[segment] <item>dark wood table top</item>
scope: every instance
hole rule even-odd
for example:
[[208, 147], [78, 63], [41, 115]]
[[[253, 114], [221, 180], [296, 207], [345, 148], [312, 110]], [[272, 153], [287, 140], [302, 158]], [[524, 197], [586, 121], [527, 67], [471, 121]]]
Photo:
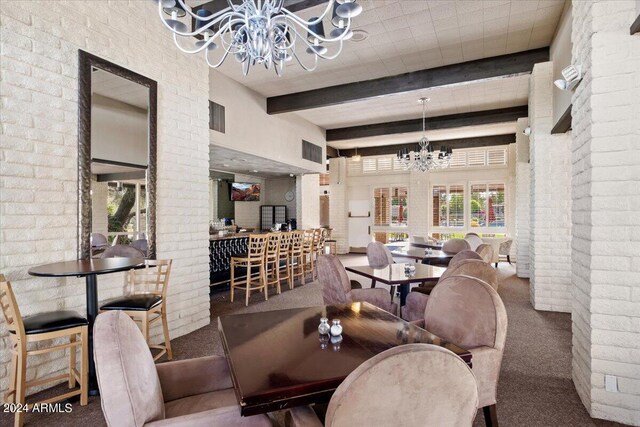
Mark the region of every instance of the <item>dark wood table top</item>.
[[[467, 363], [471, 364], [471, 353], [366, 302], [357, 302], [352, 304], [291, 309], [224, 316], [218, 319], [218, 326], [242, 415], [247, 416], [313, 403], [326, 403], [339, 385], [356, 367], [376, 354], [399, 345], [411, 343], [427, 343], [442, 346], [456, 353]], [[343, 327], [342, 342], [334, 345], [326, 338], [322, 341], [317, 329], [321, 317], [340, 319]]]
[[397, 263], [378, 270], [368, 266], [353, 266], [345, 267], [346, 270], [380, 282], [389, 285], [400, 285], [420, 282], [437, 281], [446, 269], [441, 267], [422, 264], [411, 264], [415, 266], [415, 273], [411, 275], [405, 274], [405, 265], [402, 263]]
[[455, 255], [446, 253], [441, 250], [432, 250], [432, 253], [427, 253], [426, 249], [422, 248], [410, 247], [398, 247], [390, 251], [394, 257], [395, 256], [409, 258], [417, 260], [430, 259], [437, 259], [443, 261], [449, 260]]
[[117, 272], [127, 270], [144, 264], [145, 260], [141, 258], [93, 258], [81, 260], [59, 262], [33, 267], [27, 271], [31, 276], [50, 277], [81, 276], [85, 276], [93, 274], [103, 274]]

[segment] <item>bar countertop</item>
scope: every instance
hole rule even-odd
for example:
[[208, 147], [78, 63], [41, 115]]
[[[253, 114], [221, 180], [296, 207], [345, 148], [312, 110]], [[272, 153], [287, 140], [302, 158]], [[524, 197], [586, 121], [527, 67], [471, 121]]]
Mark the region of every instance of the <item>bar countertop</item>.
[[252, 234], [263, 234], [263, 232], [239, 232], [241, 233], [236, 233], [224, 235], [225, 236], [214, 235], [210, 235], [209, 240], [212, 241], [228, 240], [229, 239], [244, 238], [248, 237]]

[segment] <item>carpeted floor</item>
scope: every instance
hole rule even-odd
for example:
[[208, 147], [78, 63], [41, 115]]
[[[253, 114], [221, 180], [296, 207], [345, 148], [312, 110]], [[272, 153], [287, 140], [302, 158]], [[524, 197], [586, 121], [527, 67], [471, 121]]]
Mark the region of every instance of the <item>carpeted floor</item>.
[[[571, 319], [569, 314], [534, 311], [530, 305], [528, 281], [516, 278], [514, 268], [502, 263], [499, 268], [500, 294], [506, 306], [509, 322], [508, 332], [498, 391], [498, 418], [502, 426], [613, 426], [618, 424], [591, 419], [580, 401], [571, 379]], [[228, 300], [228, 292], [214, 295], [211, 300], [211, 324], [192, 333], [172, 340], [174, 359], [183, 359], [223, 353], [217, 329], [217, 316], [235, 313], [265, 311], [285, 308], [323, 305], [319, 284], [314, 282], [290, 290], [283, 289], [282, 295], [274, 295], [266, 302], [260, 294], [253, 294], [249, 307], [244, 307], [244, 298], [238, 298], [232, 305]], [[40, 426], [67, 426], [90, 425], [94, 427], [105, 425], [98, 398], [94, 396], [86, 407], [74, 404], [72, 413], [42, 414], [27, 414], [26, 419], [27, 425]], [[366, 263], [364, 256], [342, 256], [343, 263], [354, 265]], [[8, 414], [0, 413], [0, 425], [9, 425], [10, 419]], [[480, 410], [473, 426], [484, 426], [484, 420]], [[366, 287], [369, 283], [360, 276], [359, 281]], [[39, 394], [44, 397], [52, 392], [46, 391]]]

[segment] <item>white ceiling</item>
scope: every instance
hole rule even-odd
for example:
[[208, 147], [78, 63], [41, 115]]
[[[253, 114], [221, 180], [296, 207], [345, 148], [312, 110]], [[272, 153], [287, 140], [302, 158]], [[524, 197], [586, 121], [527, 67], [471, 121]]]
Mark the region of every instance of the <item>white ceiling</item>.
[[295, 174], [316, 173], [316, 172], [309, 170], [292, 166], [287, 164], [248, 154], [215, 145], [210, 145], [210, 170], [243, 174], [261, 177], [268, 177], [285, 176], [291, 173]]
[[[365, 29], [371, 35], [363, 42], [346, 42], [342, 53], [335, 60], [322, 60], [316, 70], [310, 73], [303, 70], [296, 64], [288, 65], [284, 77], [277, 77], [274, 71], [255, 66], [251, 70], [249, 76], [243, 76], [240, 65], [231, 58], [218, 70], [265, 96], [272, 96], [382, 77], [547, 46], [551, 41], [563, 10], [564, 0], [357, 0], [365, 8], [363, 13], [354, 19], [353, 29]], [[323, 9], [322, 5], [299, 13], [304, 17], [317, 16]], [[325, 27], [327, 34], [331, 25], [327, 23]]]
[[149, 94], [147, 87], [100, 69], [94, 69], [91, 76], [92, 93], [113, 99], [147, 110], [148, 106]]
[[427, 105], [427, 117], [496, 109], [518, 106], [527, 104], [529, 87], [529, 75], [513, 77], [496, 79], [451, 86], [434, 88], [391, 95], [326, 107], [300, 111], [296, 114], [317, 125], [327, 129], [418, 118], [422, 117], [422, 106], [418, 102], [418, 98], [429, 96], [430, 100]]
[[[506, 122], [493, 124], [447, 129], [428, 131], [426, 136], [433, 142], [455, 139], [486, 136], [512, 134], [516, 133], [516, 122]], [[397, 134], [329, 142], [328, 145], [338, 149], [349, 149], [356, 148], [382, 146], [417, 142], [422, 136], [422, 132], [410, 132], [412, 133]]]

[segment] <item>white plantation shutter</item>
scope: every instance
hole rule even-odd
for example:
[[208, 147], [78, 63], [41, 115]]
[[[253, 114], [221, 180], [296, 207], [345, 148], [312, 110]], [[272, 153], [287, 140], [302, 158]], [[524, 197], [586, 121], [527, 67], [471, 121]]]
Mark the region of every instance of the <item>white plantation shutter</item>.
[[350, 160], [346, 163], [348, 163], [348, 175], [358, 175], [362, 174], [362, 162], [358, 162], [351, 160]]
[[402, 171], [407, 169], [406, 168], [397, 157], [394, 157], [393, 160], [393, 169], [398, 171]]
[[363, 158], [361, 162], [362, 164], [362, 172], [365, 173], [371, 173], [375, 172], [377, 167], [375, 158]]
[[484, 166], [486, 163], [486, 150], [472, 150], [467, 152], [468, 165], [469, 167], [476, 166]]
[[467, 153], [464, 151], [457, 150], [453, 150], [452, 157], [450, 163], [450, 168], [455, 168], [466, 167], [467, 165]]
[[497, 149], [487, 149], [487, 165], [502, 165], [506, 164], [506, 149], [502, 148]]
[[377, 171], [391, 171], [392, 169], [392, 158], [390, 157], [387, 157], [383, 158], [378, 158], [377, 163]]

